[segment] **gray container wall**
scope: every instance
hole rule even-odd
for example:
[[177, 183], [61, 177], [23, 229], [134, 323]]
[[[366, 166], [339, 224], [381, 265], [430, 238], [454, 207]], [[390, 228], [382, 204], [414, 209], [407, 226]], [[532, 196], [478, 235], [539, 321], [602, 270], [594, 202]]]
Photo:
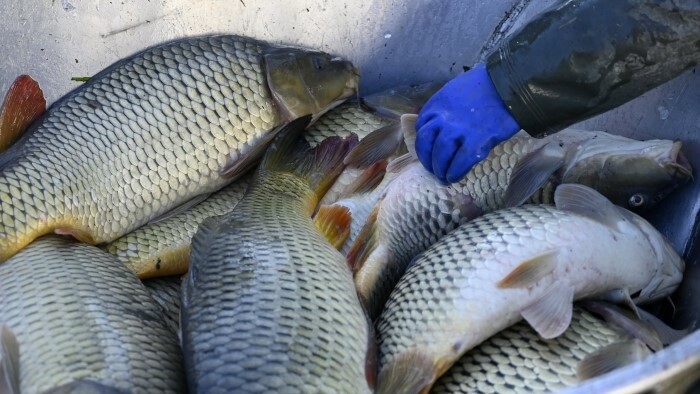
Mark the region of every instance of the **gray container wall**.
[[[362, 72], [362, 93], [371, 93], [393, 85], [449, 78], [476, 62], [501, 38], [555, 2], [550, 0], [519, 0], [463, 1], [451, 0], [361, 1], [339, 0], [196, 0], [104, 1], [72, 0], [4, 0], [1, 7], [2, 45], [0, 92], [4, 92], [17, 74], [28, 73], [39, 81], [50, 103], [79, 85], [70, 77], [92, 75], [115, 61], [149, 46], [178, 37], [214, 33], [240, 34], [275, 42], [316, 48], [346, 57], [360, 67]], [[619, 108], [585, 122], [577, 127], [602, 130], [640, 139], [661, 138], [682, 139], [685, 144], [684, 150], [695, 168], [700, 168], [700, 79], [693, 70], [675, 80]], [[680, 190], [647, 216], [687, 257], [688, 268], [685, 282], [676, 299], [676, 323], [682, 326], [699, 318], [698, 292], [700, 288], [699, 247], [694, 246], [692, 233], [698, 215], [700, 183], [693, 183]]]

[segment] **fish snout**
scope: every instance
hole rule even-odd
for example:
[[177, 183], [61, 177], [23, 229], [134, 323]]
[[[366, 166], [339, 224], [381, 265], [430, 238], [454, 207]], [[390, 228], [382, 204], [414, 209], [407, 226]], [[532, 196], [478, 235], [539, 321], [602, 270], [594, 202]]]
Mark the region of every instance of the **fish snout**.
[[693, 171], [690, 163], [682, 151], [682, 141], [674, 141], [668, 160], [665, 164], [667, 169], [669, 170], [672, 177], [681, 180], [687, 181], [693, 179]]

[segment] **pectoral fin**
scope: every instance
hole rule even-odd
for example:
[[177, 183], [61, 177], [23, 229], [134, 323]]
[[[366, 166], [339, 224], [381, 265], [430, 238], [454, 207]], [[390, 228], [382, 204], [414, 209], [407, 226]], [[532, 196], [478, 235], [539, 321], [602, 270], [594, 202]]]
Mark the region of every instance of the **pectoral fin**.
[[637, 316], [627, 309], [623, 309], [613, 304], [605, 302], [587, 300], [581, 302], [581, 306], [590, 311], [598, 315], [608, 322], [620, 328], [625, 332], [634, 337], [640, 340], [653, 350], [656, 351], [663, 349], [663, 344], [659, 335], [652, 326], [641, 321]]
[[585, 357], [580, 363], [577, 368], [577, 375], [580, 380], [584, 380], [599, 376], [641, 360], [652, 352], [638, 339], [633, 340], [616, 343], [609, 345], [594, 352]]
[[378, 239], [377, 218], [383, 200], [379, 200], [370, 214], [361, 230], [358, 234], [346, 257], [348, 265], [353, 272], [359, 271], [367, 258], [377, 246]]
[[387, 160], [382, 160], [370, 166], [362, 172], [361, 176], [356, 179], [353, 183], [349, 185], [342, 197], [348, 197], [354, 194], [359, 194], [371, 191], [381, 183], [386, 173], [387, 164]]
[[19, 394], [19, 356], [19, 344], [13, 332], [4, 324], [0, 324], [0, 393]]
[[408, 153], [391, 160], [389, 163], [386, 170], [387, 173], [398, 173], [400, 172], [411, 164], [418, 161], [418, 159], [409, 153]]
[[65, 235], [70, 236], [81, 242], [93, 245], [97, 243], [91, 233], [85, 230], [75, 228], [66, 226], [67, 227], [58, 227], [54, 229], [54, 233], [58, 235]]
[[594, 297], [594, 299], [609, 302], [618, 305], [622, 306], [628, 309], [638, 318], [641, 318], [637, 307], [634, 303], [627, 289], [619, 288], [621, 289], [614, 289], [604, 293], [598, 295]]
[[358, 144], [345, 158], [344, 163], [351, 168], [366, 168], [371, 165], [392, 156], [399, 148], [402, 141], [402, 136], [399, 124], [394, 124], [375, 130], [363, 138]]
[[638, 309], [639, 315], [642, 321], [654, 329], [664, 345], [669, 345], [675, 343], [689, 334], [694, 330], [695, 326], [693, 325], [690, 327], [683, 329], [676, 330], [666, 324], [661, 320], [652, 314], [642, 309]]
[[416, 151], [415, 146], [417, 135], [416, 124], [418, 115], [412, 114], [405, 114], [401, 116], [400, 121], [401, 129], [403, 136], [405, 144], [411, 157], [418, 161], [418, 157]]
[[206, 193], [198, 195], [168, 211], [152, 219], [147, 223], [150, 225], [155, 224], [166, 220], [184, 212], [204, 201], [212, 194], [210, 193]]
[[551, 273], [556, 268], [556, 259], [557, 249], [546, 251], [531, 258], [521, 263], [512, 271], [497, 283], [497, 286], [501, 288], [526, 288], [533, 285], [542, 278]]
[[348, 208], [340, 205], [329, 205], [320, 207], [314, 219], [314, 223], [316, 227], [334, 247], [340, 250], [343, 246], [350, 234], [351, 220], [351, 213]]
[[574, 288], [568, 284], [556, 283], [546, 292], [541, 297], [521, 311], [522, 317], [545, 339], [549, 339], [554, 338], [562, 334], [569, 326], [572, 316], [572, 309], [574, 293]]
[[278, 133], [288, 125], [285, 123], [262, 136], [255, 144], [250, 151], [242, 155], [238, 150], [232, 151], [226, 163], [220, 168], [219, 173], [221, 177], [234, 180], [245, 174], [258, 164], [270, 144]]
[[548, 143], [523, 157], [516, 165], [513, 170], [504, 196], [505, 207], [519, 206], [529, 199], [536, 191], [543, 187], [554, 172], [561, 168], [564, 162], [566, 151], [556, 143]]

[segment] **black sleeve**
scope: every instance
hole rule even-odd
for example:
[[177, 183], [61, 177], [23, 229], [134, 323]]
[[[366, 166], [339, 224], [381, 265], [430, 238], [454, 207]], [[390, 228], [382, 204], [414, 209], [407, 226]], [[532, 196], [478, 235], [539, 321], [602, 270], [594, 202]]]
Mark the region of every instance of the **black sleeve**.
[[568, 0], [542, 14], [505, 40], [487, 59], [487, 69], [501, 97], [522, 128], [534, 136], [559, 130], [569, 125], [614, 108], [673, 78], [700, 61], [700, 0]]

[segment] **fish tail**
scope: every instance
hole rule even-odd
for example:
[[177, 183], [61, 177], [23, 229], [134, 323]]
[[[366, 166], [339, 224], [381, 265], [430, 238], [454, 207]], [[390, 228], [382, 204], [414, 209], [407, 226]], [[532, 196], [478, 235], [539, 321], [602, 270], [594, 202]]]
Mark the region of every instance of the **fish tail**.
[[31, 124], [37, 120], [46, 110], [46, 102], [42, 91], [37, 82], [27, 75], [22, 75], [17, 77], [6, 94], [2, 107], [0, 109], [0, 152], [5, 150], [9, 147], [24, 134]]
[[345, 168], [343, 161], [348, 152], [357, 144], [357, 135], [345, 139], [338, 137], [331, 137], [326, 139], [314, 148], [310, 148], [309, 144], [300, 136], [304, 129], [309, 123], [311, 116], [304, 116], [293, 121], [283, 128], [275, 139], [266, 153], [260, 167], [261, 175], [284, 172], [293, 174], [307, 181], [310, 187], [320, 200], [335, 180]]
[[413, 350], [402, 354], [394, 360], [385, 365], [381, 370], [378, 377], [377, 394], [420, 393], [428, 392], [432, 386], [437, 377], [434, 360], [429, 354], [417, 350]]

